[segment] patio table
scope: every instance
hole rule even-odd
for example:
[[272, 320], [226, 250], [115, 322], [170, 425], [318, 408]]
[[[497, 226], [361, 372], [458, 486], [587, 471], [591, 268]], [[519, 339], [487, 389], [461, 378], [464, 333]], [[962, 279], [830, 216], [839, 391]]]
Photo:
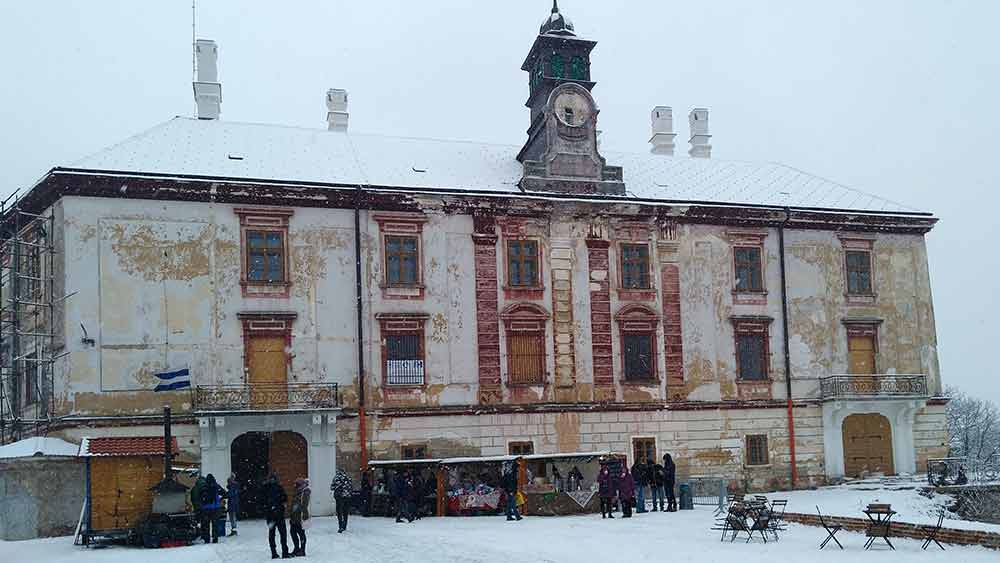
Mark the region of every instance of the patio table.
[[863, 512], [868, 517], [869, 521], [866, 530], [866, 534], [868, 539], [865, 545], [865, 550], [869, 550], [876, 540], [881, 538], [893, 551], [895, 549], [890, 540], [891, 534], [891, 518], [898, 513], [891, 509], [891, 505], [885, 504], [870, 504]]

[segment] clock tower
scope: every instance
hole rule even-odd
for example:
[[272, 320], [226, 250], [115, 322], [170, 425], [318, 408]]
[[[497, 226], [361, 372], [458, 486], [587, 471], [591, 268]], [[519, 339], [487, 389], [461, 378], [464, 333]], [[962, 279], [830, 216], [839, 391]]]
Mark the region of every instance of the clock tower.
[[543, 23], [522, 68], [529, 76], [529, 93], [526, 105], [530, 110], [530, 123], [527, 140], [517, 156], [524, 169], [520, 187], [526, 191], [543, 191], [569, 193], [589, 193], [623, 195], [625, 191], [621, 167], [607, 165], [597, 149], [597, 116], [599, 111], [590, 93], [595, 84], [591, 79], [590, 54], [597, 42], [577, 37], [572, 22], [560, 12], [555, 0], [551, 13]]

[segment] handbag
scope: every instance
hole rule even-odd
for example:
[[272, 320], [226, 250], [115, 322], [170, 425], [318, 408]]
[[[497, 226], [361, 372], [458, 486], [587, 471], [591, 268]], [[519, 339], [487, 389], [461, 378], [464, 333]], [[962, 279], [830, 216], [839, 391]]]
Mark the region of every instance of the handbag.
[[517, 506], [521, 506], [525, 504], [526, 504], [526, 499], [524, 495], [521, 491], [518, 491], [515, 496], [515, 502]]

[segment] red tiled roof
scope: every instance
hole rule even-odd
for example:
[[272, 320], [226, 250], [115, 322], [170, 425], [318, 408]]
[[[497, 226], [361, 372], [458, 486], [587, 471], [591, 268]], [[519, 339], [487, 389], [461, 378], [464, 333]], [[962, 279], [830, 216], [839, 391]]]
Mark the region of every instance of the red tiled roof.
[[[164, 440], [162, 436], [145, 436], [143, 437], [110, 437], [84, 438], [80, 450], [80, 456], [88, 457], [93, 456], [162, 456], [164, 452]], [[176, 437], [171, 437], [171, 448], [174, 453], [178, 453], [178, 448]]]

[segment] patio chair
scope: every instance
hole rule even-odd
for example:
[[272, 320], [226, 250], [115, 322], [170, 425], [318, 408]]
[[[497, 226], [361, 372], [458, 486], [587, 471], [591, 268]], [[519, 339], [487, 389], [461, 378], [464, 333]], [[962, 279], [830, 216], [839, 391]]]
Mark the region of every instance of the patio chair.
[[828, 533], [827, 537], [820, 545], [820, 550], [822, 550], [828, 543], [831, 539], [843, 550], [844, 548], [836, 538], [836, 534], [842, 530], [844, 526], [837, 524], [828, 524], [817, 505], [817, 512], [822, 526]]
[[753, 532], [758, 532], [766, 545], [767, 541], [768, 543], [767, 534], [771, 529], [771, 524], [770, 524], [772, 515], [769, 509], [765, 507], [765, 508], [754, 512], [752, 515], [753, 524], [749, 527], [747, 543], [749, 543], [753, 538]]
[[937, 535], [940, 531], [945, 517], [945, 510], [939, 510], [938, 519], [935, 525], [922, 527], [922, 531], [924, 532], [924, 541], [922, 547], [925, 551], [929, 546], [931, 542], [935, 543], [941, 550], [945, 550], [942, 544], [937, 540]]
[[732, 532], [732, 537], [729, 541], [734, 541], [737, 534], [742, 531], [749, 533], [749, 530], [746, 525], [745, 510], [741, 504], [732, 504], [723, 518], [717, 519], [715, 524], [712, 529], [723, 532], [719, 541], [725, 541], [728, 535]]
[[784, 516], [787, 506], [788, 500], [775, 500], [771, 502], [770, 513], [770, 526], [769, 530], [774, 536], [776, 542], [778, 539], [778, 532], [787, 529], [787, 526], [784, 520]]

